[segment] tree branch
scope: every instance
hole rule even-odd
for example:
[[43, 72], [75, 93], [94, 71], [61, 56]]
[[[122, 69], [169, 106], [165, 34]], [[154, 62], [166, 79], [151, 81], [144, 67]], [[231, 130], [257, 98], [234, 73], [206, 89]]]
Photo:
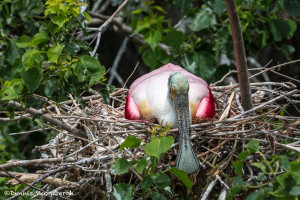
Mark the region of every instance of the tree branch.
[[94, 49], [91, 53], [91, 57], [92, 56], [94, 57], [96, 53], [99, 46], [101, 37], [101, 33], [104, 29], [105, 28], [107, 27], [116, 16], [127, 3], [130, 0], [124, 0], [124, 1], [113, 14], [113, 15], [110, 16], [100, 27], [95, 29], [91, 28], [88, 28], [88, 30], [93, 30], [98, 32], [97, 37], [97, 41]]
[[[46, 122], [48, 122], [57, 126], [60, 128], [65, 130], [75, 135], [82, 137], [86, 137], [86, 136], [85, 132], [75, 128], [73, 128], [64, 122], [59, 120], [52, 117], [48, 114], [45, 114], [41, 111], [33, 108], [29, 108], [26, 112], [30, 113], [31, 115], [35, 115], [42, 114], [43, 120]], [[20, 103], [13, 101], [9, 101], [8, 104], [10, 106], [15, 106], [19, 108], [23, 107], [22, 106]]]
[[233, 43], [234, 49], [237, 68], [239, 85], [240, 88], [242, 104], [245, 110], [250, 110], [253, 106], [251, 95], [247, 69], [247, 63], [244, 45], [239, 19], [235, 2], [235, 0], [225, 0], [227, 10], [230, 24], [231, 28]]

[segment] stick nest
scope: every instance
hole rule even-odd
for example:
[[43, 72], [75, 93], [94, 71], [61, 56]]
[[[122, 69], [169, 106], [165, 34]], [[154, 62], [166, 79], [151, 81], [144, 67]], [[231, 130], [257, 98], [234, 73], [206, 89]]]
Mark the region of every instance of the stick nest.
[[[16, 178], [10, 180], [8, 184], [19, 184], [23, 182], [30, 184], [34, 182], [43, 182], [42, 191], [53, 192], [72, 191], [74, 195], [70, 199], [102, 199], [111, 198], [114, 184], [122, 182], [137, 185], [141, 182], [142, 176], [133, 169], [123, 175], [113, 175], [111, 168], [116, 158], [124, 158], [129, 161], [138, 159], [143, 157], [145, 143], [149, 142], [151, 137], [150, 130], [157, 125], [140, 122], [133, 122], [124, 119], [124, 108], [127, 90], [117, 89], [110, 97], [110, 104], [104, 104], [100, 94], [82, 98], [87, 102], [83, 110], [78, 102], [70, 96], [70, 100], [58, 105], [51, 101], [46, 111], [47, 115], [54, 119], [59, 120], [76, 131], [66, 131], [49, 123], [45, 124], [50, 128], [59, 130], [56, 136], [43, 146], [38, 146], [33, 150], [41, 153], [41, 159], [20, 161], [13, 160], [1, 166], [4, 170], [16, 166], [34, 169], [35, 173], [28, 173], [8, 172]], [[298, 103], [299, 91], [291, 82], [281, 83], [271, 82], [251, 83], [252, 96], [254, 108], [245, 112], [241, 106], [240, 93], [238, 85], [222, 86], [211, 85], [216, 105], [216, 116], [214, 120], [192, 125], [191, 138], [195, 152], [202, 164], [199, 172], [189, 177], [195, 183], [191, 192], [198, 196], [203, 196], [209, 185], [214, 184], [214, 193], [220, 194], [222, 189], [230, 187], [230, 177], [236, 176], [232, 162], [237, 160], [237, 155], [245, 149], [244, 145], [253, 140], [260, 142], [260, 151], [267, 157], [285, 150], [291, 150], [300, 153], [299, 140], [296, 136], [300, 133], [297, 127], [300, 123], [299, 117], [295, 117], [283, 112], [287, 106], [294, 106]], [[178, 129], [171, 129], [169, 134], [175, 138], [175, 143], [170, 150], [166, 152], [156, 171], [160, 172], [165, 170], [170, 166], [174, 166], [178, 146], [176, 138], [178, 134]], [[121, 153], [119, 149], [120, 145], [128, 135], [133, 135], [143, 140], [140, 148], [133, 149], [125, 148]], [[248, 164], [256, 159], [255, 154], [247, 160], [243, 174], [243, 178], [250, 181], [255, 179], [259, 170]], [[185, 191], [182, 183], [174, 176], [169, 174], [172, 181], [171, 189], [175, 197]], [[289, 141], [288, 145], [283, 141]]]

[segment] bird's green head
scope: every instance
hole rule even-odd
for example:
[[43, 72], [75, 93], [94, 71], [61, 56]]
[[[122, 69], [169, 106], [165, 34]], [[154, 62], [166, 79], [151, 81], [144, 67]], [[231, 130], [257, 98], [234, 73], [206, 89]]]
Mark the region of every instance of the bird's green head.
[[186, 76], [179, 72], [174, 72], [176, 73], [172, 73], [169, 77], [169, 86], [170, 96], [173, 101], [174, 99], [174, 98], [180, 94], [184, 94], [187, 95], [189, 90], [189, 85], [188, 80]]

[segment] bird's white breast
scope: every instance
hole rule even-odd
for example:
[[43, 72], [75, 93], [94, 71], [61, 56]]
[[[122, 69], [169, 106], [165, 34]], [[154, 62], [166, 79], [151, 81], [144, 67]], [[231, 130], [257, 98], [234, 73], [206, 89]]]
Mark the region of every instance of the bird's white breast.
[[[134, 100], [139, 108], [142, 115], [148, 120], [150, 120], [154, 118], [158, 120], [159, 124], [163, 120], [164, 123], [168, 123], [174, 125], [171, 127], [177, 127], [175, 108], [169, 100], [168, 95], [168, 79], [172, 71], [165, 71], [156, 76], [152, 76], [143, 80], [131, 90], [131, 95]], [[189, 83], [189, 101], [194, 103], [196, 105], [205, 97], [207, 96], [208, 92], [207, 85], [201, 83], [193, 77], [195, 75], [191, 75], [187, 72], [184, 74], [187, 76]], [[195, 78], [199, 79], [198, 77]]]

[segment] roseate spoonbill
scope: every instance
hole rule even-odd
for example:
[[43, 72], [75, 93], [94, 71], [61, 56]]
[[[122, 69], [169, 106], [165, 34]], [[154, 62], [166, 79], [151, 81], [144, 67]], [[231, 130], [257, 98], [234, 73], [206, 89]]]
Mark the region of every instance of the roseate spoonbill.
[[131, 120], [145, 119], [149, 121], [156, 120], [160, 123], [163, 119], [163, 122], [172, 123], [172, 127], [178, 127], [179, 131], [179, 151], [176, 160], [176, 167], [187, 172], [189, 174], [195, 173], [199, 167], [199, 162], [193, 150], [189, 137], [190, 127], [192, 119], [211, 118], [215, 117], [215, 106], [213, 96], [207, 83], [203, 80], [180, 67], [169, 63], [147, 74], [146, 74], [134, 81], [129, 90], [127, 95], [125, 109], [125, 118]]

